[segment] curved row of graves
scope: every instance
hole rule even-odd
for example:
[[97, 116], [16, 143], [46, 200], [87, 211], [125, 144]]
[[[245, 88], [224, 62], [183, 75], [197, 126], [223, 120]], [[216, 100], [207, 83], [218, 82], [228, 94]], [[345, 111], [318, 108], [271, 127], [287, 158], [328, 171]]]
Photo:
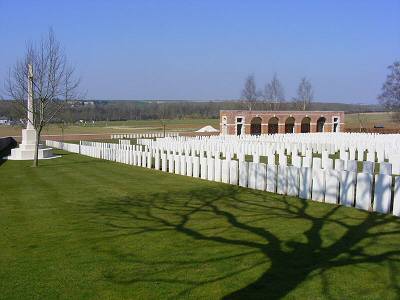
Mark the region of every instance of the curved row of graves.
[[167, 133], [161, 132], [155, 132], [147, 133], [149, 132], [145, 132], [143, 133], [135, 133], [125, 134], [127, 133], [121, 134], [111, 134], [111, 139], [128, 139], [147, 138], [152, 138], [171, 137], [175, 137], [179, 136], [179, 133], [177, 132], [165, 132]]
[[287, 134], [283, 135], [229, 137], [223, 136], [201, 137], [190, 138], [184, 137], [149, 139], [137, 139], [137, 145], [131, 145], [129, 141], [120, 140], [119, 144], [81, 141], [79, 145], [50, 141], [45, 142], [49, 146], [89, 156], [163, 171], [213, 181], [221, 182], [270, 192], [328, 203], [355, 207], [361, 209], [400, 216], [400, 176], [394, 176], [400, 173], [398, 151], [399, 135], [341, 134]]

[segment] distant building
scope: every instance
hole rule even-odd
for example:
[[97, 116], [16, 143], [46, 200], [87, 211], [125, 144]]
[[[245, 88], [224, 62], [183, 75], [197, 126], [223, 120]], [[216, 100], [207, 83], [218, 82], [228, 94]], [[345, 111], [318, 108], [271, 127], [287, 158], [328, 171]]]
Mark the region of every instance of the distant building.
[[0, 125], [11, 125], [11, 122], [8, 118], [4, 117], [0, 117]]
[[341, 132], [344, 126], [344, 111], [260, 111], [238, 110], [220, 110], [220, 130], [221, 134], [230, 135], [249, 134], [254, 135], [266, 134], [287, 133], [329, 132]]

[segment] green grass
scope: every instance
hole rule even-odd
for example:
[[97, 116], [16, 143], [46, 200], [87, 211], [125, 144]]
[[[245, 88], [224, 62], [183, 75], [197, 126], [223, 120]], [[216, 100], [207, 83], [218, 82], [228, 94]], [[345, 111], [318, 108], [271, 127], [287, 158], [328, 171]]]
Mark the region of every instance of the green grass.
[[[73, 134], [102, 134], [123, 133], [127, 133], [157, 131], [163, 131], [162, 123], [158, 120], [129, 120], [127, 121], [111, 121], [107, 122], [103, 121], [99, 121], [94, 124], [81, 125], [77, 124], [69, 125], [64, 128], [64, 135]], [[204, 126], [209, 125], [219, 129], [219, 119], [175, 119], [171, 120], [165, 120], [166, 127], [166, 131], [191, 131], [199, 129]], [[0, 126], [0, 136], [17, 136], [21, 135], [21, 126]], [[62, 130], [59, 124], [50, 124], [44, 128], [43, 135], [54, 135], [52, 134], [60, 135], [62, 134]]]
[[31, 162], [5, 162], [0, 168], [0, 299], [145, 299], [186, 298], [209, 299], [227, 298], [248, 299], [275, 299], [279, 298], [318, 299], [324, 298], [341, 299], [397, 299], [400, 292], [400, 221], [395, 217], [277, 195], [114, 163], [71, 154], [64, 153], [62, 158], [43, 162], [40, 168], [30, 168]]

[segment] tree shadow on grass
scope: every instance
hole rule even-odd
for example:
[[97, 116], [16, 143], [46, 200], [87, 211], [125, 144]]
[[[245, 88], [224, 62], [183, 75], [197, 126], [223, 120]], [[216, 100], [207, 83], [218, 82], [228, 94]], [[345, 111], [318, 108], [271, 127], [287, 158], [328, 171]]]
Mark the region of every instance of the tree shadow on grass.
[[[114, 238], [164, 233], [172, 238], [177, 234], [183, 238], [195, 241], [204, 241], [208, 247], [230, 247], [235, 250], [224, 255], [216, 255], [212, 257], [190, 258], [180, 259], [169, 252], [170, 259], [153, 259], [147, 260], [137, 255], [112, 248], [108, 252], [129, 264], [139, 264], [147, 269], [141, 274], [125, 272], [123, 276], [111, 273], [106, 275], [107, 280], [122, 284], [130, 284], [142, 282], [159, 282], [184, 285], [182, 289], [176, 296], [190, 295], [193, 290], [208, 284], [230, 280], [265, 265], [265, 271], [255, 280], [248, 285], [230, 287], [230, 293], [224, 296], [225, 299], [277, 299], [282, 298], [306, 280], [318, 275], [322, 282], [324, 296], [329, 297], [329, 283], [324, 274], [333, 268], [344, 266], [387, 263], [393, 279], [399, 275], [400, 249], [399, 250], [400, 223], [394, 217], [326, 204], [321, 204], [230, 186], [218, 186], [173, 193], [169, 192], [110, 199], [101, 199], [91, 211], [98, 216], [97, 221], [101, 222], [110, 238]], [[168, 273], [178, 269], [195, 269], [198, 265], [229, 262], [232, 267], [206, 279], [170, 278]], [[388, 287], [400, 293], [399, 284], [396, 280], [388, 283]], [[392, 239], [397, 242], [388, 247], [387, 244], [380, 246], [381, 239]], [[245, 258], [251, 258], [251, 262], [243, 265], [235, 262]], [[193, 250], [207, 252], [206, 248]]]

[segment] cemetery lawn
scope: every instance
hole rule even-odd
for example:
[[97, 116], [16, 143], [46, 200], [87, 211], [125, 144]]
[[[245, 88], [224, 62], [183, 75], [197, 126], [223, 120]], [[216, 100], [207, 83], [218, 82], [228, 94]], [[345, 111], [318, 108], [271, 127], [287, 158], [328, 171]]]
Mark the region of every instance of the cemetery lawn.
[[163, 299], [167, 298], [228, 299], [271, 299], [284, 298], [313, 299], [322, 298], [345, 299], [398, 299], [400, 291], [400, 219], [387, 215], [363, 212], [355, 209], [308, 201], [216, 183], [61, 152], [64, 157], [41, 162], [40, 168], [30, 168], [31, 162], [5, 161], [0, 167], [0, 299]]

